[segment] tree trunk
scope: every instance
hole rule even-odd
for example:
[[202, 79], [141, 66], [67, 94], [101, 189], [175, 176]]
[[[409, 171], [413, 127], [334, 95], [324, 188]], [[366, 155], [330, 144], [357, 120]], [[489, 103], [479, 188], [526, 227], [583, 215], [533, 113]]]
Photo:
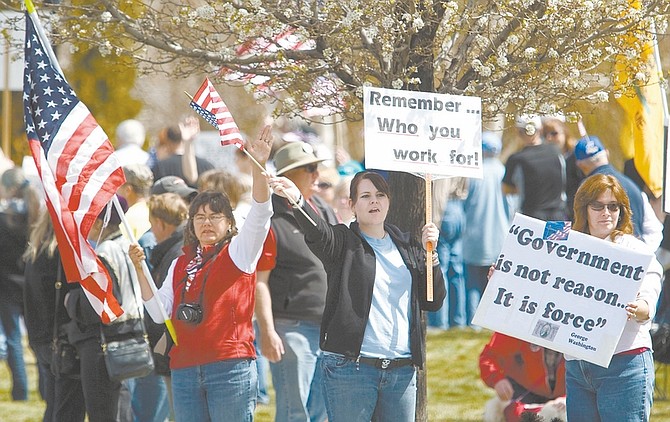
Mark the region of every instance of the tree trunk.
[[[397, 172], [389, 172], [389, 184], [391, 191], [391, 205], [387, 219], [390, 223], [398, 227], [403, 231], [410, 232], [413, 237], [420, 239], [421, 229], [425, 223], [425, 183], [423, 179], [407, 173]], [[417, 376], [417, 388], [416, 421], [421, 422], [427, 421], [427, 391], [426, 374], [425, 370], [419, 370]], [[425, 334], [425, 317], [422, 311], [422, 319], [423, 331]], [[421, 340], [425, 343], [425, 337]], [[425, 348], [423, 359], [425, 360]]]

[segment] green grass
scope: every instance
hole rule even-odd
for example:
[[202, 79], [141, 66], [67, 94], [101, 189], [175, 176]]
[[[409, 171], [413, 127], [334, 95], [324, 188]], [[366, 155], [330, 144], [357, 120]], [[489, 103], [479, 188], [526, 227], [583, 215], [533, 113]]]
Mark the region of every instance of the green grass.
[[[478, 355], [491, 334], [486, 331], [479, 333], [469, 331], [449, 331], [429, 334], [428, 339], [427, 367], [428, 375], [428, 415], [430, 421], [459, 422], [480, 422], [484, 402], [494, 393], [479, 380], [478, 371]], [[37, 392], [37, 378], [34, 356], [27, 350], [26, 356], [30, 389], [30, 400], [26, 402], [11, 402], [10, 397], [11, 380], [6, 363], [0, 363], [0, 422], [34, 422], [41, 421], [44, 405]], [[670, 420], [670, 401], [657, 394], [652, 413], [652, 421], [663, 421]], [[670, 394], [670, 368], [664, 366], [657, 371], [657, 386]], [[256, 414], [256, 421], [265, 422], [273, 420], [274, 404], [267, 406], [258, 406]]]

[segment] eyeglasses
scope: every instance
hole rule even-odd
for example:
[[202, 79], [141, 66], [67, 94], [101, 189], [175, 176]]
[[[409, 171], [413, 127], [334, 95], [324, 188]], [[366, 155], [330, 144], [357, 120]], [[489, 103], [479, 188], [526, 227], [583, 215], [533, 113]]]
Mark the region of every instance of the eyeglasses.
[[333, 185], [331, 183], [327, 182], [319, 182], [317, 185], [319, 189], [328, 189], [333, 187]]
[[608, 211], [613, 213], [619, 211], [622, 205], [618, 203], [614, 203], [604, 204], [597, 201], [594, 201], [588, 204], [591, 209], [595, 211], [603, 211], [607, 206]]
[[205, 223], [205, 221], [209, 221], [212, 224], [217, 224], [221, 222], [225, 219], [225, 215], [223, 214], [217, 213], [219, 214], [212, 214], [208, 216], [202, 214], [198, 214], [193, 217], [193, 222], [196, 224], [201, 225]]
[[303, 168], [306, 172], [311, 174], [316, 172], [318, 168], [318, 164], [314, 163], [300, 167]]
[[548, 136], [556, 136], [560, 133], [556, 131], [550, 131], [545, 134]]

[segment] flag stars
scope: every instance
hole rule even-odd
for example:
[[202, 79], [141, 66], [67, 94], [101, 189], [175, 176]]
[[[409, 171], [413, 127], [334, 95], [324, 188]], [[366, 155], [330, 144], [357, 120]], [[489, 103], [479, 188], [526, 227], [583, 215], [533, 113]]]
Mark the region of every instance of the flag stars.
[[53, 100], [52, 102], [51, 100], [47, 102], [47, 107], [52, 108], [58, 107], [57, 106], [57, 105]]
[[52, 122], [53, 121], [60, 119], [61, 115], [57, 110], [55, 113], [51, 114], [52, 118]]
[[47, 63], [43, 61], [40, 61], [38, 64], [38, 69], [42, 70], [43, 69], [47, 67]]
[[41, 116], [41, 112], [42, 114], [43, 109], [42, 109], [38, 106], [35, 110], [34, 112], [36, 116]]
[[63, 101], [63, 105], [68, 106], [71, 104], [71, 100], [69, 98], [65, 97], [61, 100]]
[[50, 86], [47, 86], [44, 90], [44, 95], [51, 96], [51, 95], [53, 91]]
[[65, 89], [61, 86], [60, 85], [57, 89], [60, 94], [65, 95], [66, 95]]
[[38, 129], [43, 130], [46, 125], [48, 123], [43, 120], [40, 120], [40, 122], [38, 122]]
[[[51, 78], [45, 73], [40, 76], [40, 81], [43, 82], [48, 83]], [[49, 95], [51, 94], [46, 94]]]
[[26, 132], [30, 133], [33, 132], [34, 132], [34, 126], [32, 125], [27, 125], [26, 128]]

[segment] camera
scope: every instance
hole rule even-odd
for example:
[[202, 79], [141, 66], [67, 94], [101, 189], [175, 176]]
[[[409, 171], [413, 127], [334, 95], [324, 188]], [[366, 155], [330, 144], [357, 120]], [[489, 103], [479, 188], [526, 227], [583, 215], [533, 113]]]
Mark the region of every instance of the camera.
[[203, 317], [203, 313], [202, 306], [197, 303], [180, 303], [177, 309], [177, 319], [192, 324], [198, 324], [202, 321]]

